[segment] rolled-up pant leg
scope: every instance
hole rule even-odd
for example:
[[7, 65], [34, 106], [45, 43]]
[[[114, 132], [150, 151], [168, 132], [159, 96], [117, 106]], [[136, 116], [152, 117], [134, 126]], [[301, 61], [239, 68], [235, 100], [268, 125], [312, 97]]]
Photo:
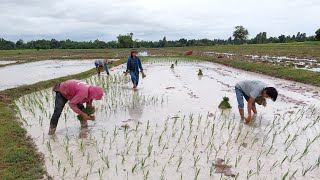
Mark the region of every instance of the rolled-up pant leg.
[[54, 112], [50, 121], [50, 128], [56, 128], [63, 109], [68, 100], [59, 92], [56, 92], [55, 105]]
[[244, 94], [240, 88], [236, 87], [235, 86], [235, 91], [237, 99], [238, 105], [238, 109], [244, 109], [244, 104], [243, 100]]

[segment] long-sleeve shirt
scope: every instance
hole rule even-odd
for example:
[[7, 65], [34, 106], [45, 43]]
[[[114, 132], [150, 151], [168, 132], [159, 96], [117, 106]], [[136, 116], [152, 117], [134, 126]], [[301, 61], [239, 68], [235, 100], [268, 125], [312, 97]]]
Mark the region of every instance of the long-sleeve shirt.
[[139, 68], [142, 72], [143, 71], [142, 64], [140, 58], [136, 56], [135, 58], [131, 58], [131, 57], [128, 58], [127, 67], [127, 71], [133, 72], [135, 73], [139, 73]]
[[68, 101], [69, 99], [69, 103], [68, 103], [70, 107], [75, 113], [80, 114], [81, 114], [81, 110], [78, 108], [77, 104], [81, 104], [86, 103], [89, 105], [93, 105], [92, 104], [93, 97], [89, 97], [89, 88], [92, 87], [82, 81], [74, 80], [68, 80], [66, 81], [61, 83], [57, 89]]
[[107, 64], [107, 60], [95, 60], [94, 63], [97, 69], [99, 66], [102, 66], [105, 70], [108, 75], [109, 73], [109, 72]]

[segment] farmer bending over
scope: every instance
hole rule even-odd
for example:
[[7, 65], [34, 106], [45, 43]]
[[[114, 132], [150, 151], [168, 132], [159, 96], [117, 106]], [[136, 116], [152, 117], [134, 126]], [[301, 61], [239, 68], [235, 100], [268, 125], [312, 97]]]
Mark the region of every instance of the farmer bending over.
[[105, 70], [108, 76], [109, 74], [109, 72], [107, 64], [108, 64], [107, 60], [106, 59], [104, 60], [95, 60], [94, 63], [98, 74], [99, 76], [102, 70], [102, 69], [106, 69]]
[[273, 87], [269, 87], [264, 83], [260, 81], [255, 81], [247, 80], [239, 82], [235, 85], [235, 90], [237, 98], [239, 111], [242, 121], [244, 118], [244, 107], [243, 96], [249, 104], [247, 104], [248, 116], [246, 120], [246, 123], [250, 123], [251, 119], [251, 112], [252, 110], [255, 115], [257, 112], [255, 104], [255, 99], [259, 96], [261, 96], [265, 98], [270, 98], [274, 101], [276, 101], [278, 94], [277, 90]]
[[137, 55], [137, 51], [136, 49], [132, 49], [130, 57], [128, 59], [127, 65], [127, 69], [125, 75], [127, 75], [129, 71], [133, 85], [133, 89], [136, 89], [138, 85], [139, 81], [139, 68], [141, 71], [143, 79], [145, 76], [145, 74], [144, 74], [140, 58]]
[[56, 93], [54, 113], [53, 114], [50, 123], [49, 136], [55, 133], [59, 118], [64, 107], [69, 100], [69, 105], [72, 110], [76, 113], [82, 116], [82, 120], [80, 122], [82, 127], [87, 127], [87, 120], [95, 120], [95, 116], [90, 116], [83, 112], [84, 108], [83, 103], [86, 103], [87, 107], [93, 108], [92, 103], [93, 100], [101, 100], [103, 95], [103, 89], [98, 86], [91, 86], [83, 82], [76, 80], [68, 80], [55, 86], [53, 89]]

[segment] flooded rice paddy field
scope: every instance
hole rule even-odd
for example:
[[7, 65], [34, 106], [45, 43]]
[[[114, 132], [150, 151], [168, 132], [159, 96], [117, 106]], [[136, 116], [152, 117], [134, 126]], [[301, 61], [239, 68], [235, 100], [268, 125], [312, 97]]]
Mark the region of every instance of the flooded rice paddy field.
[[[75, 114], [66, 106], [61, 116], [56, 135], [51, 137], [47, 135], [50, 120], [54, 106], [54, 95], [50, 89], [37, 92], [24, 96], [16, 101], [19, 112], [19, 116], [29, 134], [34, 140], [40, 152], [44, 154], [47, 171], [54, 179], [224, 179], [230, 178], [241, 179], [302, 179], [318, 179], [320, 173], [319, 169], [320, 161], [320, 138], [319, 110], [320, 104], [319, 87], [315, 87], [262, 75], [243, 71], [211, 63], [194, 61], [186, 61], [182, 59], [160, 59], [154, 58], [143, 64], [147, 78], [141, 79], [137, 92], [131, 89], [132, 85], [129, 78], [124, 76], [125, 65], [112, 69], [112, 76], [93, 76], [84, 80], [90, 84], [103, 86], [105, 90], [104, 98], [100, 101], [94, 102], [96, 109], [96, 122], [89, 122], [88, 129], [81, 129]], [[234, 90], [234, 84], [244, 79], [260, 80], [278, 89], [280, 94], [276, 103], [268, 101], [267, 107], [258, 106], [258, 114], [250, 125], [245, 125], [239, 118]], [[224, 96], [229, 96], [232, 110], [219, 111], [218, 106]], [[197, 76], [199, 68], [203, 70], [203, 76]], [[177, 64], [172, 70], [170, 66], [177, 60]]]
[[90, 69], [94, 68], [94, 60], [47, 60], [45, 61], [41, 61], [22, 64], [13, 65], [2, 67], [0, 67], [0, 79], [1, 83], [0, 86], [0, 90], [3, 90], [16, 87], [18, 86], [32, 84], [41, 81], [61, 77], [68, 75], [76, 74]]

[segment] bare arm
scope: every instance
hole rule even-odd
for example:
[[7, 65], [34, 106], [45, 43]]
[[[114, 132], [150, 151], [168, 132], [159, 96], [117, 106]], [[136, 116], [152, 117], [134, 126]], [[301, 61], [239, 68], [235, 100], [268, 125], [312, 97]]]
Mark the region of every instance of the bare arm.
[[248, 112], [247, 122], [250, 122], [251, 118], [252, 105], [255, 100], [253, 97], [249, 97], [251, 98], [248, 100], [247, 108]]

